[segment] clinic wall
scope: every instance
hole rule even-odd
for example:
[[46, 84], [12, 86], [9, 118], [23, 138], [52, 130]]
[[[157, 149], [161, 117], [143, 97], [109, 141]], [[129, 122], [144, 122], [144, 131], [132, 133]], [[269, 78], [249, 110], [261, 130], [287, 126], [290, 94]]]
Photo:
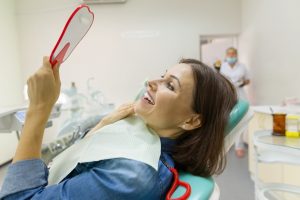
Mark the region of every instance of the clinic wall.
[[[91, 7], [95, 14], [95, 21], [90, 31], [71, 56], [61, 67], [62, 87], [68, 87], [71, 81], [75, 81], [81, 91], [86, 89], [86, 80], [90, 77], [95, 77], [94, 85], [103, 91], [109, 100], [118, 104], [132, 99], [140, 87], [145, 78], [157, 77], [164, 73], [167, 68], [183, 57], [199, 58], [199, 35], [220, 34], [239, 34], [241, 26], [240, 14], [241, 0], [191, 0], [187, 1], [177, 0], [129, 0], [124, 4], [96, 5]], [[75, 6], [73, 0], [54, 0], [50, 1], [42, 0], [17, 0], [17, 17], [18, 21], [23, 77], [23, 84], [30, 74], [40, 66], [43, 55], [49, 55], [67, 18]]]
[[[15, 9], [15, 2], [11, 0], [0, 0], [0, 61], [1, 59], [0, 68], [0, 112], [5, 107], [15, 106], [23, 103], [20, 66], [19, 63], [19, 54], [17, 32]], [[15, 134], [4, 133], [0, 133], [0, 165], [10, 160], [13, 156], [16, 148], [17, 142], [17, 138]]]
[[239, 43], [240, 55], [240, 59], [248, 65], [252, 75], [252, 83], [249, 91], [253, 98], [252, 99], [255, 104], [280, 104], [285, 97], [296, 97], [300, 98], [300, 92], [299, 88], [300, 82], [299, 76], [300, 70], [299, 48], [300, 44], [300, 25], [299, 27], [300, 14], [299, 9], [300, 5], [300, 1], [296, 0], [242, 0], [242, 32]]
[[23, 102], [22, 96], [21, 75], [19, 61], [19, 54], [18, 43], [17, 30], [15, 10], [15, 2], [11, 0], [0, 0], [0, 54], [1, 61], [0, 68], [0, 90], [1, 94], [0, 101], [0, 107], [13, 106], [17, 105]]

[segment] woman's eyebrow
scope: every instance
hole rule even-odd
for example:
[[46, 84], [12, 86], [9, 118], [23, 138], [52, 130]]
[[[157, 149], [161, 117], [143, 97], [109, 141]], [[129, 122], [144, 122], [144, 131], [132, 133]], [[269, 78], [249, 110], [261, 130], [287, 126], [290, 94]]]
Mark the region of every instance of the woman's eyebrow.
[[178, 81], [178, 83], [181, 89], [181, 84], [178, 77], [174, 76], [175, 75], [170, 75], [170, 77]]
[[[173, 75], [170, 75], [170, 77], [176, 80], [177, 80], [178, 83], [181, 89], [181, 84], [179, 78]], [[164, 75], [165, 76], [167, 74], [168, 70], [166, 68], [166, 71]]]

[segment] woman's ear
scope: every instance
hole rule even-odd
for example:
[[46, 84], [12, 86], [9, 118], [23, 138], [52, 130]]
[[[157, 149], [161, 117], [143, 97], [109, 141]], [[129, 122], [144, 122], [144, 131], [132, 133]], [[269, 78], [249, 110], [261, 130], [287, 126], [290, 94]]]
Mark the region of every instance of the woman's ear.
[[188, 131], [193, 130], [202, 126], [202, 118], [200, 114], [194, 114], [189, 118], [185, 121], [185, 122], [180, 125], [180, 129], [181, 128], [184, 130]]

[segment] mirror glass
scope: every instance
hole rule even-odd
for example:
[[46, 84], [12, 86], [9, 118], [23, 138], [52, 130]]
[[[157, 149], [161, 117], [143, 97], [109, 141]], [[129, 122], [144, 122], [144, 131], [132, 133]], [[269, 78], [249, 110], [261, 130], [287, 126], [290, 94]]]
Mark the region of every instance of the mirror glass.
[[86, 34], [90, 28], [92, 24], [94, 19], [94, 15], [91, 11], [89, 7], [85, 5], [81, 5], [72, 13], [65, 26], [62, 33], [53, 50], [50, 56], [50, 63], [51, 63], [53, 67], [57, 62], [62, 63], [67, 59], [78, 44]]

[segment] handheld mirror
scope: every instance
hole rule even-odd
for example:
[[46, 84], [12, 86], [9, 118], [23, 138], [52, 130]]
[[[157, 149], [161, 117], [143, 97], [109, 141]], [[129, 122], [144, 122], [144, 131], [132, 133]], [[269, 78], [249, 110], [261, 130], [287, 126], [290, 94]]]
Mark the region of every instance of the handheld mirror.
[[87, 5], [80, 5], [80, 6], [76, 8], [69, 18], [56, 44], [54, 48], [51, 53], [49, 60], [52, 66], [54, 66], [57, 62], [62, 63], [67, 59], [78, 44], [86, 34], [90, 28], [93, 22], [94, 18], [94, 14]]

